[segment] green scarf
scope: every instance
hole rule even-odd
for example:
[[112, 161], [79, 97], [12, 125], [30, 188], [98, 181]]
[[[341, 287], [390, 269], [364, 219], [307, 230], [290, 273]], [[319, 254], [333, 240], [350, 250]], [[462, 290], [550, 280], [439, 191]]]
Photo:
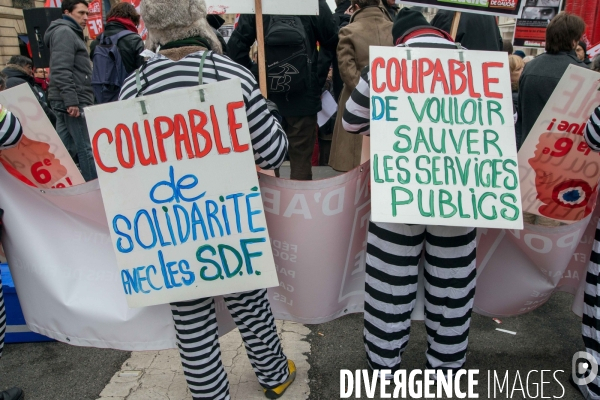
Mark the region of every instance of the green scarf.
[[212, 50], [212, 48], [209, 41], [202, 37], [193, 37], [189, 38], [173, 41], [161, 46], [161, 50], [165, 50], [183, 47], [192, 46], [199, 46], [204, 47], [209, 50]]

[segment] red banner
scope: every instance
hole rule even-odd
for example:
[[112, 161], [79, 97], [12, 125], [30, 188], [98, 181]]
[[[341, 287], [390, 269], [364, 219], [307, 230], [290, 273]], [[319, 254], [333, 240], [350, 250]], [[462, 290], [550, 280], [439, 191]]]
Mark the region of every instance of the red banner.
[[92, 0], [89, 4], [88, 11], [89, 9], [89, 14], [87, 24], [89, 35], [91, 39], [94, 39], [102, 33], [104, 29], [103, 27], [102, 4], [102, 0]]

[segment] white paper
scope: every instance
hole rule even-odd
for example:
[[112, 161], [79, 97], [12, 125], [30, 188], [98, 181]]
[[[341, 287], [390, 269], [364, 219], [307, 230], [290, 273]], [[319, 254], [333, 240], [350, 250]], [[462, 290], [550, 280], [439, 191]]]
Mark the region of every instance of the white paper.
[[[318, 0], [304, 0], [300, 1], [290, 0], [285, 1], [279, 0], [262, 0], [262, 4], [263, 14], [280, 15], [319, 15], [319, 9]], [[210, 14], [255, 14], [255, 0], [206, 0], [209, 15]]]
[[329, 121], [329, 120], [337, 110], [338, 106], [333, 97], [329, 91], [325, 91], [321, 97], [322, 106], [322, 110], [318, 114], [318, 123], [319, 127], [323, 126], [323, 125]]

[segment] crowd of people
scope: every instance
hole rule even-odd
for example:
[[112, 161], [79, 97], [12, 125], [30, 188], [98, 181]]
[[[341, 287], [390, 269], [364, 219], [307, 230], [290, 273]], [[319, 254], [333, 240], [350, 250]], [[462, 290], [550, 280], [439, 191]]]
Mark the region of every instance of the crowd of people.
[[[324, 163], [339, 171], [348, 171], [360, 166], [363, 136], [370, 134], [370, 95], [369, 46], [401, 46], [443, 49], [502, 51], [508, 52], [517, 147], [521, 146], [569, 65], [600, 70], [600, 60], [589, 61], [582, 37], [586, 26], [580, 17], [563, 12], [554, 17], [547, 28], [545, 53], [531, 59], [502, 40], [495, 17], [463, 12], [455, 39], [448, 34], [455, 12], [440, 10], [429, 23], [418, 6], [399, 8], [393, 0], [336, 0], [337, 7], [333, 14], [324, 0], [319, 0], [319, 16], [263, 16], [269, 100], [265, 100], [257, 83], [258, 67], [250, 52], [257, 38], [255, 15], [241, 15], [228, 43], [217, 33], [223, 19], [207, 15], [205, 0], [143, 0], [141, 13], [150, 36], [145, 44], [136, 32], [141, 17], [130, 3], [120, 3], [109, 10], [104, 33], [87, 49], [84, 34], [89, 6], [85, 0], [63, 0], [63, 18], [52, 23], [44, 38], [51, 52], [49, 85], [45, 69], [36, 69], [29, 58], [18, 56], [12, 58], [0, 77], [0, 83], [8, 88], [28, 83], [87, 181], [98, 178], [82, 108], [98, 103], [128, 99], [198, 85], [198, 74], [188, 74], [189, 69], [202, 71], [201, 83], [213, 83], [234, 78], [241, 80], [252, 143], [258, 167], [277, 170], [287, 158], [291, 166], [291, 180], [311, 180], [315, 142], [330, 141], [330, 151], [320, 153]], [[424, 256], [425, 273], [427, 345], [427, 368], [450, 374], [464, 367], [476, 284], [476, 228], [374, 223], [370, 222], [368, 238], [365, 295], [364, 343], [370, 368], [392, 373], [401, 368], [402, 356], [409, 339], [411, 313], [415, 305], [419, 264]], [[184, 373], [194, 399], [229, 399], [229, 386], [220, 356], [214, 301], [212, 297], [171, 304]], [[280, 398], [295, 378], [295, 364], [284, 355], [265, 290], [227, 295], [224, 300], [241, 332], [250, 361], [267, 398]], [[600, 308], [596, 303], [600, 266], [591, 261], [588, 280], [583, 334], [588, 353], [597, 355], [600, 348]], [[22, 132], [18, 120], [6, 110], [0, 110], [0, 146], [16, 145]], [[330, 91], [338, 103], [338, 111], [325, 126], [317, 127], [317, 114], [321, 109], [321, 96], [324, 90]], [[592, 149], [600, 152], [600, 109], [591, 117], [585, 137]], [[592, 383], [578, 386], [585, 399], [600, 399], [600, 377]], [[18, 389], [0, 394], [0, 399], [21, 399], [22, 393]], [[0, 284], [0, 338], [4, 317]], [[595, 243], [593, 260], [599, 260], [600, 242]], [[145, 48], [156, 54], [145, 59], [141, 54]], [[108, 62], [108, 53], [118, 54], [117, 61]], [[535, 224], [538, 217], [529, 216], [526, 222]]]

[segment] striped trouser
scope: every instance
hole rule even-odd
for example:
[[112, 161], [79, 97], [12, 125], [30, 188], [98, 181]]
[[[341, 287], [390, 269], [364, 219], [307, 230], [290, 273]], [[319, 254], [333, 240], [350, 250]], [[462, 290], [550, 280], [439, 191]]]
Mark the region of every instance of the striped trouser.
[[476, 283], [476, 229], [470, 228], [377, 223], [370, 222], [367, 252], [364, 339], [368, 361], [373, 369], [389, 369], [396, 372], [400, 367], [402, 354], [408, 343], [411, 323], [411, 316], [416, 300], [418, 280], [418, 269], [425, 241], [425, 314], [428, 339], [427, 360], [427, 369], [453, 370], [462, 368], [466, 360], [468, 337]]
[[[595, 239], [586, 277], [586, 282], [584, 298], [584, 309], [582, 325], [582, 334], [587, 353], [593, 356], [600, 365], [600, 221], [595, 234]], [[600, 377], [597, 377], [594, 381], [587, 385], [588, 393], [586, 398], [596, 399], [600, 399]]]
[[[229, 400], [229, 383], [221, 359], [216, 316], [213, 297], [171, 304], [181, 359], [187, 382], [194, 399], [204, 399]], [[265, 388], [274, 388], [285, 382], [289, 376], [287, 359], [283, 352], [266, 292], [264, 289], [255, 291], [224, 296], [225, 302], [242, 336], [247, 354], [261, 385]]]

